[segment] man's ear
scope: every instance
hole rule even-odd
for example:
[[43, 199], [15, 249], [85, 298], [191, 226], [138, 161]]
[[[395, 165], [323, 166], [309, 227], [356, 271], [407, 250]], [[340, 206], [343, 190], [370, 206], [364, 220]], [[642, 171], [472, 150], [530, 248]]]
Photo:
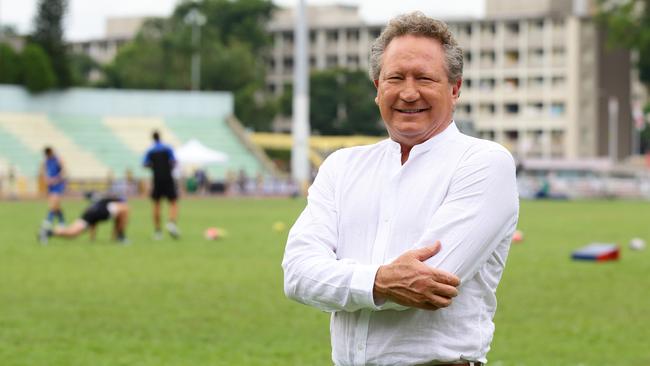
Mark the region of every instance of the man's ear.
[[[378, 89], [378, 80], [373, 80], [373, 83], [376, 89]], [[375, 104], [379, 105], [378, 96], [378, 95], [374, 98]]]
[[462, 84], [463, 79], [459, 79], [454, 83], [452, 85], [452, 98], [456, 100], [458, 99], [460, 95], [460, 91]]

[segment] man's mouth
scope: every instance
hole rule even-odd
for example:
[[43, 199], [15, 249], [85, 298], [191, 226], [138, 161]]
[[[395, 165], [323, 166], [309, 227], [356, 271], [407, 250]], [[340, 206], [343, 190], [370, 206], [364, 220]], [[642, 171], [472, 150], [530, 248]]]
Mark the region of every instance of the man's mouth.
[[410, 114], [415, 114], [423, 112], [429, 109], [430, 108], [395, 108], [395, 110], [401, 113]]

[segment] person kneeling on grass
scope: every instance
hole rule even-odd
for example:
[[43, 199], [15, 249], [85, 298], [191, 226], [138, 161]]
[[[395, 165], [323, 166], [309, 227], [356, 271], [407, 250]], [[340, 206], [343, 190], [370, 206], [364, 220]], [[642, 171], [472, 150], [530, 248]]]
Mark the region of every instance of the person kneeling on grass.
[[97, 223], [107, 221], [112, 218], [114, 223], [113, 232], [113, 239], [123, 244], [128, 244], [125, 234], [125, 230], [128, 222], [128, 217], [129, 207], [125, 200], [115, 196], [108, 195], [93, 199], [91, 194], [91, 205], [85, 209], [80, 218], [69, 226], [55, 227], [45, 224], [41, 228], [39, 235], [39, 241], [45, 245], [50, 237], [56, 237], [73, 238], [78, 236], [88, 230], [91, 240], [95, 240], [96, 228]]

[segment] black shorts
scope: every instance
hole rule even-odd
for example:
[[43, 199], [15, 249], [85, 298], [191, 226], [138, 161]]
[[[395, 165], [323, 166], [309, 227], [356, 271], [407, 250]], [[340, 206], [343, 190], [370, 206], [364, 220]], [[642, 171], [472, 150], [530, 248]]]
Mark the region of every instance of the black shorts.
[[108, 220], [110, 217], [110, 213], [108, 209], [108, 202], [104, 203], [94, 204], [83, 212], [81, 219], [83, 220], [90, 226], [94, 225], [98, 222]]
[[170, 181], [156, 182], [154, 180], [151, 196], [152, 199], [157, 201], [164, 197], [170, 201], [174, 201], [178, 198], [176, 185], [174, 181]]

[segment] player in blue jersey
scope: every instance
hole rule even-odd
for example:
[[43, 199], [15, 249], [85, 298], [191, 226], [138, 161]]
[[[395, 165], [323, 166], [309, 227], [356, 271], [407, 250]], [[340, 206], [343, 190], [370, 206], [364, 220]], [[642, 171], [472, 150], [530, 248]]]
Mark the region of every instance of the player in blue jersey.
[[61, 197], [65, 190], [64, 166], [60, 158], [56, 155], [51, 147], [47, 146], [44, 149], [45, 160], [42, 167], [46, 183], [48, 200], [48, 211], [46, 220], [50, 225], [54, 223], [55, 217], [61, 225], [64, 223], [64, 216], [61, 207]]
[[155, 229], [154, 236], [156, 240], [162, 239], [161, 220], [161, 206], [160, 202], [163, 197], [169, 202], [169, 218], [166, 227], [170, 235], [174, 238], [178, 238], [180, 234], [177, 226], [178, 206], [177, 202], [178, 196], [176, 183], [172, 175], [172, 171], [176, 164], [176, 160], [172, 148], [168, 145], [161, 142], [159, 131], [154, 131], [152, 137], [155, 143], [147, 151], [144, 158], [143, 165], [152, 170], [152, 186], [151, 197], [153, 201], [153, 217]]

